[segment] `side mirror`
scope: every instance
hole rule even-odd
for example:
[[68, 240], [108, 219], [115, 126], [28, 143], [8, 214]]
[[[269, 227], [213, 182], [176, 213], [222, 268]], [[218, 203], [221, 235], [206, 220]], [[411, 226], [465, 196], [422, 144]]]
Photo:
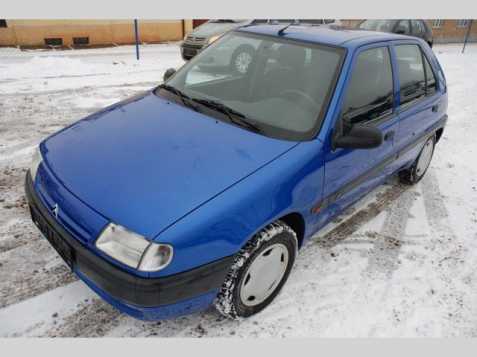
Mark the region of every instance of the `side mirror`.
[[176, 73], [176, 70], [174, 68], [170, 68], [166, 70], [163, 76], [163, 80], [165, 81], [170, 78], [170, 77]]
[[372, 127], [368, 127], [358, 126], [354, 125], [349, 131], [346, 135], [340, 136], [333, 140], [333, 144], [334, 148], [342, 148], [363, 149], [367, 149], [379, 147], [382, 143], [383, 139], [382, 133], [379, 129]]

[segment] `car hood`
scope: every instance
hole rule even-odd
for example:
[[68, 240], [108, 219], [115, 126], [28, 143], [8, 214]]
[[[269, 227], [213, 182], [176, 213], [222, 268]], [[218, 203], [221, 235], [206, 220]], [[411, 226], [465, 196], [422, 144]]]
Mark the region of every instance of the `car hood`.
[[291, 148], [297, 143], [269, 138], [217, 120], [164, 99], [149, 92], [112, 106], [88, 117], [46, 139], [41, 146], [44, 161], [66, 188], [93, 209], [108, 219], [124, 226], [151, 239], [179, 219]]
[[227, 22], [218, 22], [216, 23], [212, 22], [208, 22], [201, 25], [194, 30], [191, 35], [198, 37], [206, 37], [206, 38], [217, 35], [220, 35], [228, 31], [237, 28], [245, 23]]

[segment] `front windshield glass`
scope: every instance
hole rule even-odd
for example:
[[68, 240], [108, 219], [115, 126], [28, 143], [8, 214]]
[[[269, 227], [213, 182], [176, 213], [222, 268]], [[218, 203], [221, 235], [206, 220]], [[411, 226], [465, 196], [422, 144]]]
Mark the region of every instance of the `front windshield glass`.
[[218, 117], [230, 118], [231, 112], [241, 114], [241, 120], [254, 125], [262, 134], [293, 140], [302, 140], [309, 139], [315, 134], [325, 110], [339, 70], [343, 53], [343, 49], [313, 44], [308, 44], [267, 36], [252, 35], [238, 32], [233, 32], [226, 35], [194, 58], [165, 83], [179, 90], [193, 101], [213, 101], [216, 109], [218, 103], [227, 108], [229, 112], [224, 115], [223, 110], [216, 110]]
[[367, 30], [385, 32], [392, 32], [395, 22], [394, 20], [366, 20], [359, 25], [359, 28]]

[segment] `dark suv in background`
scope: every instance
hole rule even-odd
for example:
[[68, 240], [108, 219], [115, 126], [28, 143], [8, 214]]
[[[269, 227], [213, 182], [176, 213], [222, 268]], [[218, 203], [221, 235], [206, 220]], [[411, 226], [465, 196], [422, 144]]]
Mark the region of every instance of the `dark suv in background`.
[[418, 20], [399, 19], [395, 20], [366, 20], [360, 23], [356, 28], [367, 30], [386, 32], [401, 34], [418, 37], [424, 39], [432, 48], [433, 42], [433, 36], [432, 31], [429, 25], [423, 20]]
[[275, 24], [288, 24], [293, 22], [302, 24], [317, 25], [333, 24], [340, 25], [339, 20], [329, 19], [279, 19], [275, 20], [269, 19], [255, 19], [251, 20], [243, 19], [215, 19], [208, 21], [194, 29], [194, 31], [187, 35], [181, 45], [181, 54], [183, 59], [187, 61], [193, 57], [203, 48], [215, 41], [222, 35], [227, 32], [242, 26], [262, 24], [268, 23]]

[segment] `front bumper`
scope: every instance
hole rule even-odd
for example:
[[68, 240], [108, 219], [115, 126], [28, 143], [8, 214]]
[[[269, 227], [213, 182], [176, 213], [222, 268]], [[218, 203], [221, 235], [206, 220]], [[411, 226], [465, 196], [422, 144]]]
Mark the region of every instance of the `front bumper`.
[[227, 257], [191, 270], [170, 276], [157, 278], [148, 278], [137, 276], [124, 271], [102, 258], [76, 239], [60, 224], [46, 208], [36, 193], [30, 173], [28, 171], [25, 182], [25, 191], [33, 221], [74, 272], [96, 292], [107, 301], [120, 310], [137, 318], [151, 320], [169, 318], [197, 311], [208, 307], [212, 302], [221, 286], [232, 263], [233, 257]]

